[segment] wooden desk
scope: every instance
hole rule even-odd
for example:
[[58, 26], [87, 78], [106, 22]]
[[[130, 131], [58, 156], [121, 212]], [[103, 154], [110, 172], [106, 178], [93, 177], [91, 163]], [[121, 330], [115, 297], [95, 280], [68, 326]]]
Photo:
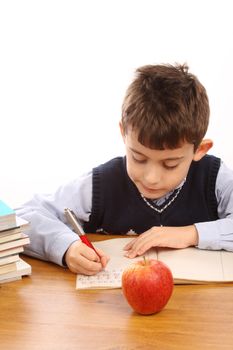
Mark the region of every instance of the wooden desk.
[[53, 264], [23, 256], [25, 260], [31, 264], [33, 272], [31, 277], [24, 277], [22, 281], [0, 285], [0, 349], [5, 350], [48, 350], [53, 349], [60, 350], [99, 350], [120, 350], [157, 349], [162, 350], [177, 349], [181, 350], [194, 349], [217, 349], [233, 349], [233, 284], [175, 286], [173, 294], [165, 309], [159, 313], [151, 316], [139, 316], [131, 310], [124, 298], [121, 290], [75, 291], [75, 275], [69, 271]]

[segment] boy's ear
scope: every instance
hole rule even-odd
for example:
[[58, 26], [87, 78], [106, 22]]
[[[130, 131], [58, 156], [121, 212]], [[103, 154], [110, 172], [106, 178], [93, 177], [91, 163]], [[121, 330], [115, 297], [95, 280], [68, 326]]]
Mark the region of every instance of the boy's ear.
[[209, 139], [203, 139], [197, 149], [194, 154], [193, 160], [195, 161], [199, 161], [209, 150], [213, 145], [213, 141]]

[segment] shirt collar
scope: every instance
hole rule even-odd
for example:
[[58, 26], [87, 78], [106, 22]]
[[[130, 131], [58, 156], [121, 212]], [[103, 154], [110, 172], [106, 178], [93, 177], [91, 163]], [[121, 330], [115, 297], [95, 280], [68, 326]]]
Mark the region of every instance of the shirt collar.
[[183, 186], [186, 180], [186, 178], [184, 178], [180, 184], [175, 188], [169, 192], [164, 195], [164, 196], [154, 200], [151, 201], [155, 202], [153, 203], [159, 206], [163, 204], [174, 192], [176, 190]]

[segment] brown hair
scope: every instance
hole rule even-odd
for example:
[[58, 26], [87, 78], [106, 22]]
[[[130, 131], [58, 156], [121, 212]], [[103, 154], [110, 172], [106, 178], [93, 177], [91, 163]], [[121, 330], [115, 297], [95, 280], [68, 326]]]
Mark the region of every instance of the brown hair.
[[205, 89], [196, 76], [188, 72], [188, 65], [176, 65], [147, 65], [137, 69], [135, 78], [128, 88], [123, 102], [122, 111], [122, 124], [124, 133], [127, 133], [128, 127], [131, 127], [134, 131], [138, 132], [138, 141], [145, 146], [153, 149], [176, 148], [180, 146], [182, 142], [193, 143], [196, 150], [207, 130], [209, 119], [209, 103], [207, 94]]

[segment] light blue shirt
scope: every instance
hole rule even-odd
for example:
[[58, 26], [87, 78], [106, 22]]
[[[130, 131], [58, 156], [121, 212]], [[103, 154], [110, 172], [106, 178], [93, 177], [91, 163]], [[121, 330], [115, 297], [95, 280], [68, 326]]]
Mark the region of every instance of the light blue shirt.
[[[30, 222], [30, 228], [28, 232], [31, 242], [29, 246], [25, 247], [25, 253], [32, 256], [43, 260], [47, 260], [62, 265], [62, 259], [66, 251], [73, 242], [79, 239], [79, 238], [66, 223], [64, 215], [64, 208], [68, 207], [74, 211], [78, 218], [82, 221], [88, 221], [92, 207], [92, 172], [88, 172], [77, 179], [62, 186], [53, 194], [35, 195], [30, 201], [26, 203], [20, 208], [16, 209], [17, 214]], [[218, 213], [219, 219], [215, 221], [195, 223], [199, 238], [198, 248], [202, 249], [221, 250], [233, 251], [233, 171], [227, 167], [224, 163], [221, 163], [217, 178], [215, 191], [218, 205]], [[163, 199], [159, 198], [160, 204]]]

